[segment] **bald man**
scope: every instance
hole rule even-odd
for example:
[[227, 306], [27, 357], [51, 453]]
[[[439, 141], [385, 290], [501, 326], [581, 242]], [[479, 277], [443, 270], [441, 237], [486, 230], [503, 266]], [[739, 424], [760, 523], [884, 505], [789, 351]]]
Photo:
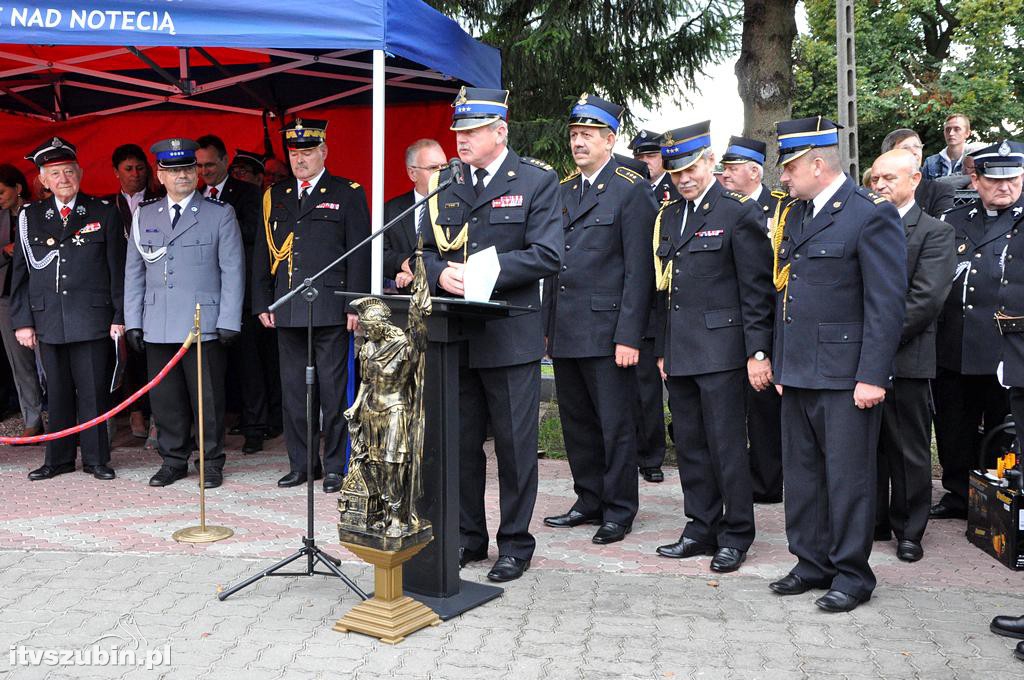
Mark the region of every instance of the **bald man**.
[[875, 540], [888, 540], [893, 532], [897, 540], [897, 558], [913, 563], [923, 557], [922, 538], [926, 527], [931, 499], [931, 417], [929, 380], [936, 376], [936, 321], [951, 287], [956, 262], [953, 227], [926, 214], [915, 201], [915, 192], [921, 179], [916, 156], [908, 150], [894, 149], [877, 158], [870, 171], [871, 189], [897, 206], [906, 233], [908, 285], [903, 329], [896, 357], [893, 385], [883, 404], [882, 426], [878, 447], [879, 457]]

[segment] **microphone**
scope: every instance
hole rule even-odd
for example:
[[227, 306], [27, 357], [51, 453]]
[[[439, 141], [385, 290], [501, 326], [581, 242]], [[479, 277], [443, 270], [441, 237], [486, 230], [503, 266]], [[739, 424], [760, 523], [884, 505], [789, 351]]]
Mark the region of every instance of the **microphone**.
[[459, 184], [464, 184], [462, 169], [460, 160], [458, 157], [450, 159], [448, 166], [452, 175], [453, 181]]

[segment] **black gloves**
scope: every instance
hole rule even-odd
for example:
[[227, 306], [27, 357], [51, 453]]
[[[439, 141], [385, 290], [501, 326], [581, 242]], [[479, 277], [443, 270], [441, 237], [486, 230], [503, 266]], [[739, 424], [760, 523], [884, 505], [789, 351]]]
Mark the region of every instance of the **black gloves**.
[[134, 351], [138, 353], [145, 353], [145, 347], [143, 329], [129, 329], [126, 333], [126, 340], [129, 347]]
[[238, 331], [219, 328], [217, 330], [218, 338], [221, 344], [225, 346], [229, 346], [235, 342], [240, 334], [240, 332]]

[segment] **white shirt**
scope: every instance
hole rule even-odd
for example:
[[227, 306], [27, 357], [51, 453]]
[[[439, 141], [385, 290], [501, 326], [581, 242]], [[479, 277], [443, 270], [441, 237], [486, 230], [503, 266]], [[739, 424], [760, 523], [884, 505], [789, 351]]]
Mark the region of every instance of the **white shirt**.
[[819, 214], [823, 208], [825, 208], [828, 202], [835, 194], [846, 180], [847, 176], [844, 173], [840, 172], [833, 181], [814, 197], [813, 202], [813, 215], [815, 216]]
[[749, 198], [755, 201], [757, 201], [761, 195], [763, 191], [764, 187], [762, 184], [758, 184], [757, 190], [749, 195]]
[[[492, 178], [495, 177], [498, 171], [508, 154], [508, 149], [506, 145], [497, 158], [484, 168], [488, 172], [483, 181], [484, 187], [487, 187]], [[475, 174], [478, 166], [471, 166], [473, 176], [469, 178], [470, 184], [475, 186], [476, 180]]]
[[169, 194], [166, 198], [168, 206], [169, 218], [172, 222], [174, 218], [174, 211], [173, 209], [175, 205], [180, 205], [180, 211], [181, 215], [184, 215], [187, 207], [191, 201], [196, 191], [194, 191], [180, 201], [174, 202]]
[[227, 176], [226, 174], [224, 178], [221, 182], [214, 186], [207, 186], [204, 191], [204, 196], [209, 197], [212, 189], [216, 189], [217, 193], [215, 197], [216, 199], [221, 200], [222, 198], [224, 185], [226, 184]]
[[133, 214], [143, 199], [145, 194], [145, 189], [130, 195], [122, 190], [121, 194], [125, 199], [129, 207], [129, 212]]
[[901, 218], [905, 217], [908, 212], [913, 208], [915, 204], [915, 200], [912, 198], [903, 206], [898, 207], [898, 211]]
[[[693, 207], [694, 211], [698, 205], [699, 206], [712, 186], [718, 181], [713, 178], [708, 184], [700, 195], [696, 199], [692, 201]], [[691, 211], [690, 209], [684, 209], [684, 216], [681, 228], [681, 234], [685, 231], [688, 217]]]
[[658, 187], [666, 176], [667, 172], [663, 172], [659, 177], [651, 182], [652, 189]]
[[[420, 204], [415, 210], [414, 219], [415, 229], [417, 236], [420, 232], [421, 221], [423, 218], [423, 213], [425, 204]], [[413, 193], [413, 201], [416, 203], [423, 200], [424, 196], [420, 195], [414, 188]]]
[[74, 209], [77, 198], [77, 194], [76, 196], [72, 198], [70, 202], [66, 204], [62, 203], [62, 202], [54, 196], [54, 199], [57, 207], [58, 215], [65, 206], [70, 210]]
[[302, 185], [303, 181], [308, 181], [310, 186], [309, 187], [310, 192], [312, 192], [312, 188], [316, 186], [320, 180], [325, 171], [325, 167], [314, 177], [308, 180], [300, 180], [296, 178], [296, 184], [297, 190], [300, 196], [303, 190]]

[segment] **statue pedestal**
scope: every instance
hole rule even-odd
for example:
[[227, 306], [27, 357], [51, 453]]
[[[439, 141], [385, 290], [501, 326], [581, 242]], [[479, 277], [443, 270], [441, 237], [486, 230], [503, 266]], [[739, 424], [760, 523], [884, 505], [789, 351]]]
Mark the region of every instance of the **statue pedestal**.
[[356, 632], [379, 638], [383, 643], [396, 644], [412, 633], [425, 627], [439, 625], [441, 620], [435, 612], [421, 603], [403, 594], [402, 580], [402, 565], [419, 552], [432, 540], [431, 529], [427, 526], [415, 534], [397, 539], [387, 539], [396, 548], [384, 550], [344, 540], [348, 538], [363, 538], [358, 534], [341, 528], [342, 545], [358, 557], [374, 566], [375, 592], [372, 598], [358, 604], [334, 624], [333, 630], [340, 632]]

